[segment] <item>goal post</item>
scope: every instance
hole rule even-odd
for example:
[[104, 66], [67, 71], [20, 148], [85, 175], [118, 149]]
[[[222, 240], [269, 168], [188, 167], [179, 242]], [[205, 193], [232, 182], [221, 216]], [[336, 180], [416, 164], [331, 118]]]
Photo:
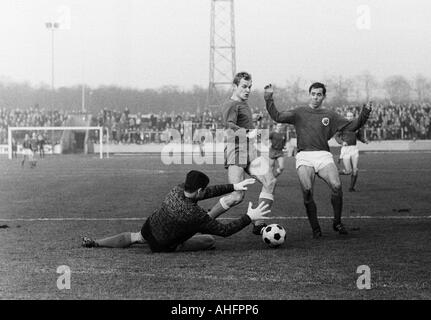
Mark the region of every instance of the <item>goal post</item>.
[[[67, 130], [76, 131], [82, 131], [97, 130], [99, 133], [99, 153], [100, 159], [103, 159], [103, 127], [101, 126], [58, 126], [54, 127], [8, 127], [8, 158], [12, 160], [12, 144], [13, 132], [16, 131], [63, 131]], [[107, 134], [107, 140], [109, 137]], [[108, 159], [109, 157], [108, 153], [107, 155]], [[108, 152], [108, 150], [105, 151]]]

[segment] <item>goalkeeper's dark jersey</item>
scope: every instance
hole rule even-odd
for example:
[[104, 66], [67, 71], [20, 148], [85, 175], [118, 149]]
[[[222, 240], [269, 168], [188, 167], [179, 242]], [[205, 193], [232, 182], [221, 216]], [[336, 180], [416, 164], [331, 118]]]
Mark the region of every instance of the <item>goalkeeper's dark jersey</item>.
[[210, 217], [204, 209], [197, 205], [197, 201], [220, 196], [235, 191], [232, 184], [212, 186], [207, 187], [199, 198], [193, 200], [184, 196], [184, 183], [173, 188], [164, 199], [160, 208], [153, 213], [147, 220], [141, 230], [142, 235], [149, 244], [152, 251], [157, 252], [166, 252], [175, 251], [176, 247], [198, 233], [216, 235], [224, 237], [232, 235], [245, 227], [252, 222], [249, 216], [245, 214], [229, 223], [223, 224]]

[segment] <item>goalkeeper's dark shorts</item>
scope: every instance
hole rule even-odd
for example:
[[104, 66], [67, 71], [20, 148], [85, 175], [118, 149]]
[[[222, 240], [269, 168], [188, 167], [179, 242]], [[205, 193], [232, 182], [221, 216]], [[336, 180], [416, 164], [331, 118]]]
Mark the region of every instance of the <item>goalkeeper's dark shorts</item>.
[[143, 226], [141, 230], [141, 234], [144, 239], [146, 240], [149, 245], [152, 252], [171, 252], [175, 251], [177, 246], [168, 247], [166, 246], [160, 245], [156, 239], [154, 237], [151, 231], [149, 220], [147, 219]]

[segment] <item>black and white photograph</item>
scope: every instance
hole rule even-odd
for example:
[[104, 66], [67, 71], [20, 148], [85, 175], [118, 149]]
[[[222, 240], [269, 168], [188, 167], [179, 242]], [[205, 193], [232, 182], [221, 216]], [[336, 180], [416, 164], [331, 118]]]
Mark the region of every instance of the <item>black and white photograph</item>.
[[268, 302], [335, 300], [340, 301], [431, 300], [431, 2], [422, 0], [4, 0], [0, 1], [0, 203], [0, 300], [113, 300], [166, 301], [159, 314], [171, 319], [226, 318], [268, 319]]

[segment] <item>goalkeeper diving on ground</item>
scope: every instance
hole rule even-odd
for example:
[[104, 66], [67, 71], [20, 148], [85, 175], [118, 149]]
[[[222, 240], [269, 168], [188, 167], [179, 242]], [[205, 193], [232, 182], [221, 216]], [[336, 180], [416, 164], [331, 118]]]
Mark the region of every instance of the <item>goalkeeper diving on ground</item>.
[[238, 232], [254, 221], [263, 219], [265, 215], [269, 213], [268, 205], [262, 202], [253, 210], [251, 201], [246, 213], [228, 223], [222, 223], [211, 217], [208, 212], [197, 204], [198, 201], [221, 196], [234, 191], [247, 191], [247, 186], [254, 183], [256, 179], [247, 179], [235, 184], [208, 186], [209, 182], [208, 176], [199, 171], [192, 170], [187, 174], [185, 182], [172, 188], [163, 201], [160, 207], [145, 222], [140, 232], [127, 232], [97, 240], [87, 237], [82, 237], [82, 246], [89, 248], [97, 247], [120, 248], [125, 248], [135, 244], [147, 244], [153, 252], [197, 251], [215, 249], [215, 239], [212, 235], [227, 237]]

